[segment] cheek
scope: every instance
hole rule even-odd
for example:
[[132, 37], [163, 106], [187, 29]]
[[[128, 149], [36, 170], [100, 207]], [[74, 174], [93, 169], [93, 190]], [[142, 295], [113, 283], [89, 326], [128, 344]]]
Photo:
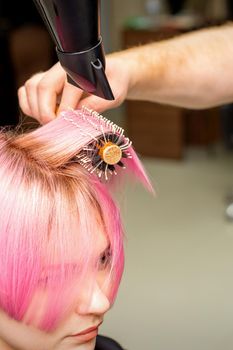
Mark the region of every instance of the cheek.
[[36, 327], [39, 325], [47, 307], [47, 300], [48, 302], [47, 293], [43, 290], [37, 290], [34, 295], [30, 304], [24, 316], [23, 321], [25, 324], [29, 324]]
[[106, 269], [102, 271], [99, 271], [97, 274], [96, 282], [97, 281], [99, 287], [104, 294], [108, 297], [110, 296], [111, 292], [112, 280], [111, 276], [110, 269]]

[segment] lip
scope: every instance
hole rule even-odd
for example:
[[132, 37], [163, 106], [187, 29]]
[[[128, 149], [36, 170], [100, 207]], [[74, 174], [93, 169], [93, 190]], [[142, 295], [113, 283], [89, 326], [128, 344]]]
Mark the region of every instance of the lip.
[[98, 329], [100, 325], [99, 323], [99, 325], [91, 327], [80, 332], [74, 335], [75, 336], [80, 336], [85, 335], [89, 333], [91, 333], [97, 330], [98, 330]]
[[70, 337], [79, 343], [77, 344], [82, 344], [93, 340], [97, 337], [98, 333], [98, 328], [95, 328], [94, 330], [84, 334], [74, 335]]
[[96, 326], [91, 327], [84, 330], [76, 334], [70, 335], [73, 337], [81, 337], [88, 336], [93, 337], [97, 336], [98, 332], [98, 329], [103, 322], [103, 321], [101, 322]]

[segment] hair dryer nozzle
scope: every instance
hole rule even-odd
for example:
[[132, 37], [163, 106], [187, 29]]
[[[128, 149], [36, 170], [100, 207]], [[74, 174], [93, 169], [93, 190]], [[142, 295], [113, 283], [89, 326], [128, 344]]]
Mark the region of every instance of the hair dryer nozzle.
[[68, 78], [68, 82], [78, 87], [87, 92], [108, 100], [114, 100], [114, 97], [106, 76], [105, 73], [105, 59], [102, 41], [101, 37], [98, 43], [95, 47], [85, 51], [70, 53], [64, 52], [57, 48], [57, 52], [60, 63], [67, 73]]

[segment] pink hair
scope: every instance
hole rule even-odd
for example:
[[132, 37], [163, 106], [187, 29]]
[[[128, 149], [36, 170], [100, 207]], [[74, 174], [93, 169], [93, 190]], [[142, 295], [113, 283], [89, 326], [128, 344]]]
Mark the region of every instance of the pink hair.
[[[109, 299], [113, 302], [116, 295], [123, 271], [124, 262], [123, 241], [123, 230], [119, 211], [106, 186], [99, 181], [96, 176], [90, 174], [81, 166], [74, 161], [74, 157], [87, 141], [87, 137], [80, 137], [80, 130], [60, 116], [54, 121], [30, 133], [17, 136], [3, 131], [0, 134], [0, 261], [0, 308], [13, 318], [22, 322], [28, 310], [34, 295], [38, 289], [47, 289], [46, 305], [38, 322], [38, 327], [46, 331], [53, 330], [70, 309], [71, 305], [78, 297], [78, 287], [87, 282], [87, 277], [96, 273], [96, 268], [94, 249], [98, 227], [106, 236], [110, 246], [112, 254], [111, 267], [108, 282]], [[136, 176], [150, 188], [150, 184], [138, 159], [131, 162], [131, 169], [136, 172]], [[29, 323], [34, 321], [30, 319]]]

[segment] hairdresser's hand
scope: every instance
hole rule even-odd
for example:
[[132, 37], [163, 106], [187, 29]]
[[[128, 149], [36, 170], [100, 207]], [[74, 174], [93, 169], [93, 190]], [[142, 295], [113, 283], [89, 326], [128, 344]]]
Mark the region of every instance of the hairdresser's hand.
[[107, 57], [106, 64], [106, 73], [114, 95], [115, 97], [115, 101], [108, 101], [93, 95], [88, 95], [80, 89], [75, 87], [67, 82], [67, 78], [65, 72], [59, 63], [55, 64], [52, 68], [45, 72], [36, 74], [26, 81], [25, 85], [19, 88], [18, 93], [20, 107], [25, 114], [38, 120], [41, 124], [45, 124], [55, 118], [63, 110], [69, 108], [78, 108], [84, 105], [100, 113], [101, 113], [105, 110], [117, 107], [122, 103], [127, 96], [130, 82], [129, 70], [126, 64], [119, 54], [114, 54]]

